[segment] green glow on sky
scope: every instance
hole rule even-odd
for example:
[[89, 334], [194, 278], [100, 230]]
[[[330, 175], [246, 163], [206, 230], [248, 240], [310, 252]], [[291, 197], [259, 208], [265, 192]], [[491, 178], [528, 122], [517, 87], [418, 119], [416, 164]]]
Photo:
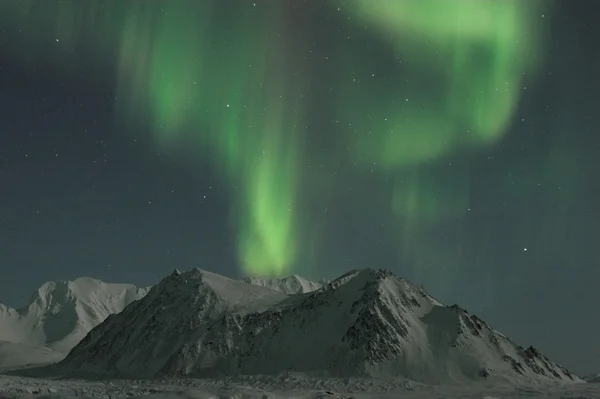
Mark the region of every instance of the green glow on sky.
[[[29, 26], [22, 39], [40, 45], [21, 56], [31, 60], [42, 56], [60, 64], [74, 61], [63, 51], [75, 43], [96, 49], [102, 57], [113, 52], [118, 56], [115, 117], [130, 126], [146, 126], [159, 148], [183, 146], [195, 149], [197, 156], [211, 163], [232, 189], [239, 264], [250, 274], [285, 274], [300, 266], [298, 257], [315, 238], [303, 224], [309, 219], [318, 221], [318, 216], [303, 214], [303, 202], [314, 184], [334, 191], [327, 178], [337, 172], [333, 165], [349, 156], [360, 165], [391, 178], [391, 194], [387, 201], [397, 218], [398, 229], [406, 244], [416, 228], [463, 216], [469, 204], [468, 171], [457, 169], [448, 179], [427, 168], [450, 157], [492, 146], [503, 137], [511, 123], [527, 77], [535, 72], [541, 57], [538, 4], [536, 0], [353, 0], [329, 2], [333, 14], [339, 5], [347, 23], [372, 35], [399, 71], [382, 78], [371, 69], [382, 60], [373, 61], [359, 44], [337, 44], [328, 62], [336, 73], [326, 85], [337, 98], [319, 112], [328, 113], [324, 119], [341, 123], [318, 127], [316, 134], [335, 136], [334, 149], [317, 157], [306, 148], [305, 127], [309, 118], [307, 101], [318, 102], [324, 90], [311, 93], [307, 86], [315, 72], [301, 66], [297, 55], [310, 49], [288, 48], [295, 35], [286, 30], [290, 15], [287, 2], [250, 2], [235, 12], [235, 23], [228, 23], [231, 13], [224, 1], [156, 1], [150, 2], [87, 2], [37, 3], [35, 8], [31, 1], [0, 2], [0, 20]], [[56, 37], [53, 48], [39, 37]]]
[[236, 24], [226, 33], [218, 32], [219, 27], [210, 24], [216, 12], [209, 1], [190, 8], [186, 3], [168, 2], [161, 11], [150, 15], [152, 23], [138, 12], [130, 14], [122, 36], [120, 80], [123, 96], [122, 109], [137, 109], [131, 116], [151, 115], [155, 138], [160, 145], [170, 145], [192, 131], [194, 145], [198, 146], [199, 154], [212, 158], [218, 168], [230, 181], [239, 197], [239, 207], [233, 211], [237, 218], [239, 261], [247, 273], [264, 275], [289, 273], [293, 265], [298, 242], [295, 204], [300, 157], [296, 140], [295, 126], [302, 109], [294, 102], [298, 95], [291, 87], [297, 84], [283, 72], [266, 67], [266, 60], [271, 59], [274, 64], [286, 63], [283, 45], [278, 52], [263, 49], [269, 39], [273, 46], [278, 46], [277, 42], [267, 37], [277, 20], [274, 15], [262, 16], [262, 29], [256, 27], [257, 16], [249, 15], [236, 19]]
[[[397, 53], [398, 58], [411, 68], [410, 79], [417, 80], [409, 90], [400, 89], [369, 118], [358, 123], [353, 149], [357, 158], [369, 162], [376, 159], [390, 170], [430, 161], [468, 147], [494, 144], [506, 131], [523, 88], [522, 82], [527, 73], [533, 71], [538, 61], [535, 18], [536, 1], [444, 0], [394, 1], [382, 0], [350, 0], [351, 10], [361, 21], [375, 28], [383, 40], [391, 44]], [[425, 88], [432, 79], [438, 82], [435, 98], [421, 99], [419, 85]], [[355, 113], [361, 104], [350, 107], [343, 105], [348, 112]], [[414, 108], [413, 101], [417, 101], [419, 106]]]

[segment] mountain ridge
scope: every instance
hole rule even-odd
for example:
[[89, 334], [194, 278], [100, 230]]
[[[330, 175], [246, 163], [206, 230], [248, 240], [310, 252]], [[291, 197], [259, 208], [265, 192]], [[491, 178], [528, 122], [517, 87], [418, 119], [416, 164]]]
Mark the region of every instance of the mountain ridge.
[[172, 273], [151, 289], [148, 295], [129, 306], [121, 313], [110, 316], [87, 335], [56, 368], [57, 373], [83, 373], [146, 378], [165, 376], [193, 376], [197, 377], [290, 372], [321, 373], [338, 376], [404, 377], [426, 382], [481, 380], [497, 378], [513, 381], [559, 381], [580, 382], [579, 378], [531, 348], [525, 350], [475, 316], [456, 306], [444, 306], [425, 291], [386, 270], [360, 269], [349, 272], [311, 292], [291, 295], [196, 269], [186, 272]]
[[245, 277], [240, 280], [246, 283], [272, 289], [287, 294], [298, 294], [305, 293], [317, 290], [321, 288], [329, 282], [323, 279], [318, 282], [313, 282], [295, 274], [290, 276], [282, 278], [258, 277]]

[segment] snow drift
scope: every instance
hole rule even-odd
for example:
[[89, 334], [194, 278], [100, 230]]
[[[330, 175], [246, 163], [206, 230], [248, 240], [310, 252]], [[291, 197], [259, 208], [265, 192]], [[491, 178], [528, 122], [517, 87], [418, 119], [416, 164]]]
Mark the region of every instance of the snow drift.
[[[92, 278], [79, 278], [73, 281], [54, 281], [43, 284], [31, 298], [27, 306], [20, 309], [14, 309], [0, 304], [0, 340], [23, 345], [22, 348], [34, 346], [47, 348], [60, 352], [67, 352], [74, 346], [93, 328], [102, 322], [108, 315], [120, 312], [130, 303], [142, 297], [147, 293], [148, 289], [140, 288], [127, 284], [108, 284]], [[35, 349], [43, 352], [43, 348]]]
[[456, 306], [444, 306], [422, 289], [384, 270], [358, 270], [346, 274], [315, 291], [297, 295], [288, 295], [271, 289], [234, 280], [205, 271], [195, 269], [184, 273], [176, 271], [152, 288], [146, 296], [130, 305], [121, 313], [111, 315], [87, 335], [54, 370], [61, 374], [143, 378], [165, 376], [218, 377], [228, 375], [296, 372], [333, 376], [405, 377], [425, 382], [464, 381], [500, 379], [516, 382], [580, 381], [575, 375], [548, 359], [533, 348], [523, 349], [475, 316]]

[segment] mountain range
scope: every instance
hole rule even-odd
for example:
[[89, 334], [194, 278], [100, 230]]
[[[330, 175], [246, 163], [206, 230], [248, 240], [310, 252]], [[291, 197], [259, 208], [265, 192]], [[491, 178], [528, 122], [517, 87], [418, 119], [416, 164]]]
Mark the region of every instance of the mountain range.
[[[130, 284], [107, 283], [88, 277], [83, 277], [70, 281], [59, 280], [45, 283], [32, 294], [26, 306], [16, 309], [0, 303], [0, 370], [10, 369], [55, 363], [63, 359], [70, 350], [92, 329], [105, 320], [108, 315], [119, 313], [132, 302], [145, 296], [151, 287], [139, 288]], [[288, 294], [294, 294], [320, 288], [321, 284], [309, 281], [297, 275], [284, 278], [244, 278], [245, 282], [266, 287]]]
[[175, 271], [149, 290], [146, 295], [126, 306], [122, 312], [112, 314], [88, 333], [61, 362], [52, 366], [52, 372], [66, 375], [143, 378], [176, 376], [213, 377], [246, 374], [276, 374], [293, 372], [340, 377], [404, 377], [423, 382], [471, 381], [548, 382], [558, 381], [582, 382], [577, 376], [547, 358], [532, 347], [525, 349], [459, 306], [444, 306], [425, 291], [388, 271], [367, 269], [352, 271], [330, 282], [310, 283], [298, 277], [273, 281], [261, 279], [235, 280], [195, 268], [186, 272]]

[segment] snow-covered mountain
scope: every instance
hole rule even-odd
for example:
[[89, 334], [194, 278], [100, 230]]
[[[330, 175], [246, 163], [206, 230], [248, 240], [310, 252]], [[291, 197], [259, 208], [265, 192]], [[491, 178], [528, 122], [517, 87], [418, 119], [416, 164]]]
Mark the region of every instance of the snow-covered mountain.
[[34, 293], [26, 307], [19, 309], [14, 309], [0, 304], [0, 341], [23, 344], [23, 348], [34, 346], [41, 347], [46, 347], [59, 352], [67, 352], [74, 346], [93, 328], [102, 322], [108, 315], [122, 311], [129, 304], [147, 294], [148, 288], [140, 288], [127, 284], [110, 284], [91, 278], [79, 278], [73, 281], [56, 281], [45, 283]]
[[144, 298], [131, 304], [121, 313], [112, 315], [88, 334], [53, 371], [65, 374], [86, 374], [110, 376], [151, 377], [170, 375], [213, 376], [240, 374], [276, 374], [291, 371], [334, 376], [350, 376], [405, 377], [426, 382], [502, 379], [517, 382], [581, 381], [567, 370], [549, 360], [533, 348], [523, 349], [475, 316], [456, 306], [443, 306], [426, 292], [387, 271], [366, 269], [347, 273], [321, 289], [309, 293], [289, 296], [274, 290], [237, 281], [208, 272], [196, 269], [183, 273], [176, 271], [152, 288]]
[[243, 282], [272, 289], [289, 295], [293, 294], [308, 293], [320, 289], [329, 282], [323, 280], [319, 282], [313, 282], [296, 275], [283, 278], [272, 278], [250, 277], [246, 277], [242, 279]]

